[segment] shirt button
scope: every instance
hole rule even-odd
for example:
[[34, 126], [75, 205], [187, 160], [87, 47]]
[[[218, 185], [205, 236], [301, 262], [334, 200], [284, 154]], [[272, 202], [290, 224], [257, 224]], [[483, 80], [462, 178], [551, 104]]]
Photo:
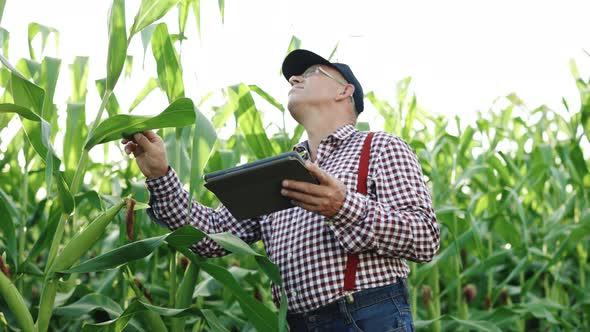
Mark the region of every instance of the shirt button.
[[293, 291], [291, 294], [293, 298], [297, 297], [297, 292]]
[[291, 257], [292, 259], [293, 254], [292, 253], [288, 253], [287, 257], [290, 259]]

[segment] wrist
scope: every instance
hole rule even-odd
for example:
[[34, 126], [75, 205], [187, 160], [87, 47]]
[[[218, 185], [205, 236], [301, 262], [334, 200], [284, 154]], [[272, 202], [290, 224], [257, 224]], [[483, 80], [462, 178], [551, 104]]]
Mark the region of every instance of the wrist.
[[161, 168], [162, 169], [157, 170], [154, 172], [145, 177], [148, 179], [152, 179], [159, 178], [167, 174], [167, 173], [170, 167], [167, 163], [166, 166]]

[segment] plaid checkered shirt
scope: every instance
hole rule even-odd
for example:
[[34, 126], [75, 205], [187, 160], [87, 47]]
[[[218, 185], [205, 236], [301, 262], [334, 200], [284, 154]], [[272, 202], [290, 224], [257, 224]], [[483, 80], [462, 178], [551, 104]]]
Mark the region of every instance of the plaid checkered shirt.
[[[410, 271], [405, 259], [418, 262], [432, 260], [439, 247], [439, 228], [419, 162], [411, 147], [400, 138], [385, 132], [376, 132], [371, 145], [366, 197], [356, 192], [359, 160], [366, 133], [358, 131], [352, 124], [340, 128], [323, 140], [318, 147], [316, 163], [323, 170], [342, 181], [349, 189], [340, 211], [330, 218], [296, 207], [251, 219], [237, 221], [223, 205], [215, 210], [192, 200], [190, 224], [206, 233], [231, 232], [250, 244], [262, 239], [268, 258], [279, 267], [287, 294], [289, 312], [296, 313], [315, 309], [345, 295], [343, 288], [347, 253], [359, 253], [359, 261], [356, 277], [355, 291], [387, 285], [407, 276]], [[145, 181], [151, 194], [148, 214], [156, 223], [174, 230], [186, 225], [188, 194], [172, 168], [163, 176]], [[207, 237], [190, 248], [198, 254], [209, 257], [221, 256], [229, 253]], [[307, 141], [292, 148], [308, 159]], [[280, 303], [280, 288], [273, 284], [271, 288], [275, 303]]]

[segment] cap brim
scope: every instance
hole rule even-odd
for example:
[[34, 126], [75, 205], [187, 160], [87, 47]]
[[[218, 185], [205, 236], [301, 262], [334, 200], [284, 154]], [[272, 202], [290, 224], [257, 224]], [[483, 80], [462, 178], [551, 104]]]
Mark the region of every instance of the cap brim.
[[288, 81], [290, 77], [303, 74], [305, 70], [314, 65], [321, 64], [331, 66], [333, 65], [330, 62], [324, 58], [310, 51], [302, 49], [297, 49], [288, 54], [283, 62], [282, 67], [282, 71], [284, 76]]

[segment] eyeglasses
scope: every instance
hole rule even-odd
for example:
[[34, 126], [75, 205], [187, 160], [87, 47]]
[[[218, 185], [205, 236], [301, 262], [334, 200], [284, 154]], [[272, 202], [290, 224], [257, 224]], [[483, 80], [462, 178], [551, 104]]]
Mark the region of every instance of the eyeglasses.
[[341, 80], [335, 77], [323, 69], [319, 66], [314, 66], [316, 67], [311, 67], [306, 70], [301, 76], [306, 79], [307, 78], [316, 74], [320, 72], [326, 76], [339, 83], [342, 85], [347, 85], [348, 83]]

